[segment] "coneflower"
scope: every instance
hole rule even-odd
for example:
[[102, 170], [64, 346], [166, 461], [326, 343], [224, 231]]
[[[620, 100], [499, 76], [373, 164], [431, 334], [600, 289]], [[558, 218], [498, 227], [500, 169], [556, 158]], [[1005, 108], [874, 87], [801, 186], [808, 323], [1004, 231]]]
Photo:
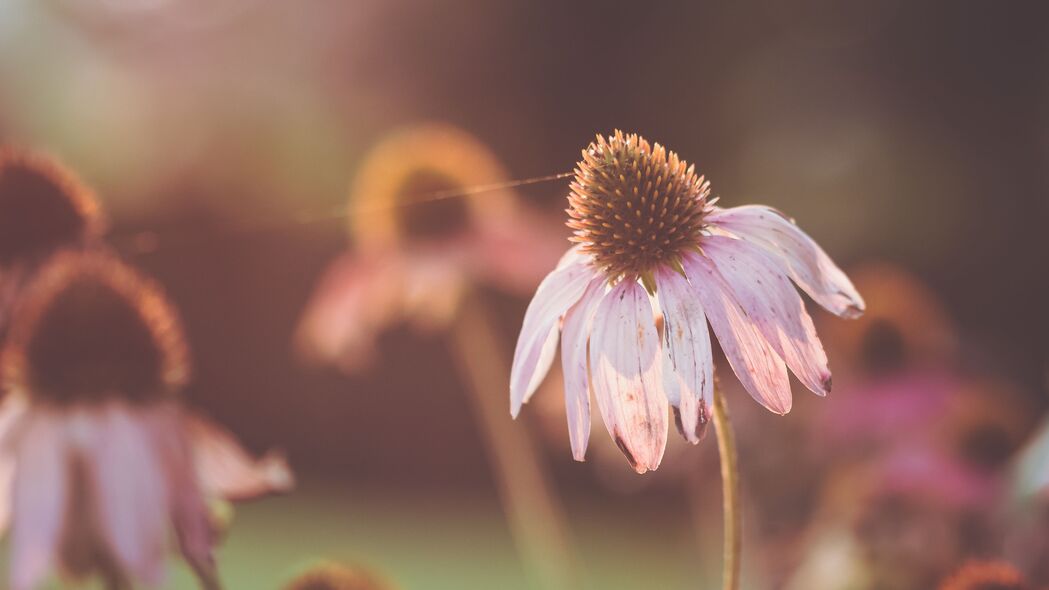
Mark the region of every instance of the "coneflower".
[[48, 157], [8, 146], [0, 148], [0, 333], [5, 322], [4, 318], [18, 291], [34, 270], [53, 253], [64, 248], [76, 248], [89, 244], [98, 238], [104, 227], [97, 202], [91, 191], [70, 171]]
[[555, 239], [520, 206], [514, 192], [498, 187], [473, 195], [469, 189], [504, 184], [507, 177], [502, 164], [477, 138], [448, 124], [430, 123], [409, 127], [390, 135], [369, 152], [352, 184], [347, 216], [355, 249], [338, 258], [325, 275], [306, 310], [298, 332], [298, 346], [307, 358], [340, 365], [351, 370], [362, 368], [373, 356], [375, 339], [382, 330], [403, 321], [421, 329], [445, 328], [461, 306], [464, 295], [472, 285], [485, 284], [513, 292], [526, 293], [557, 256]]
[[[170, 529], [174, 529], [181, 551], [208, 589], [218, 587], [212, 553], [214, 537], [206, 504], [207, 494], [222, 489], [253, 486], [267, 476], [257, 471], [274, 466], [244, 467], [243, 453], [228, 436], [185, 414], [176, 395], [191, 375], [187, 349], [176, 313], [157, 285], [106, 254], [65, 252], [54, 256], [22, 294], [2, 356], [2, 383], [6, 396], [0, 411], [0, 437], [6, 450], [0, 460], [10, 479], [11, 496], [0, 499], [12, 515], [11, 586], [14, 590], [33, 589], [53, 567], [73, 579], [99, 573], [113, 589], [161, 582]], [[202, 465], [225, 463], [221, 476], [205, 477]]]
[[[526, 313], [515, 352], [510, 383], [511, 413], [515, 417], [537, 388], [552, 364], [560, 335], [569, 431], [575, 459], [584, 460], [590, 429], [590, 392], [596, 397], [607, 430], [639, 474], [658, 467], [667, 441], [669, 408], [673, 407], [677, 426], [687, 440], [697, 443], [710, 416], [717, 422], [726, 486], [733, 486], [735, 457], [722, 396], [715, 396], [709, 321], [733, 370], [747, 391], [770, 411], [785, 415], [791, 408], [788, 366], [806, 387], [823, 396], [832, 386], [827, 358], [803, 302], [791, 280], [825, 308], [842, 317], [857, 317], [865, 305], [847, 277], [815, 243], [782, 213], [762, 205], [720, 209], [710, 197], [710, 184], [683, 160], [660, 145], [618, 131], [609, 138], [600, 136], [583, 151], [568, 198], [568, 224], [576, 244], [539, 286]], [[657, 328], [657, 312], [663, 316], [663, 328]]]
[[334, 364], [348, 372], [361, 370], [373, 359], [377, 337], [384, 330], [403, 322], [424, 331], [449, 333], [449, 344], [474, 402], [512, 533], [528, 570], [542, 587], [573, 587], [571, 559], [560, 511], [547, 486], [542, 462], [525, 433], [507, 424], [498, 398], [491, 395], [505, 380], [498, 350], [501, 343], [492, 330], [478, 287], [493, 287], [513, 293], [526, 294], [559, 255], [557, 240], [520, 205], [500, 162], [483, 143], [464, 131], [440, 122], [413, 126], [392, 134], [369, 152], [352, 184], [348, 213], [354, 250], [338, 259], [328, 271], [306, 309], [298, 333], [298, 347], [308, 359]]

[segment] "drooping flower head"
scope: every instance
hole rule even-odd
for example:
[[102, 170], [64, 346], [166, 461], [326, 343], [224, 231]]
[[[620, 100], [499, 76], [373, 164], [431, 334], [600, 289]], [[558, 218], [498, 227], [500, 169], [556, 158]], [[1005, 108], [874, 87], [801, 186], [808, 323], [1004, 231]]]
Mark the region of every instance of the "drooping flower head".
[[104, 226], [95, 197], [71, 172], [49, 158], [10, 147], [1, 147], [0, 152], [0, 334], [6, 323], [6, 317], [20, 290], [34, 270], [56, 251], [88, 245], [98, 238]]
[[555, 242], [521, 205], [513, 191], [497, 187], [508, 179], [504, 167], [480, 141], [464, 131], [446, 124], [434, 123], [410, 127], [388, 136], [367, 154], [351, 186], [348, 214], [355, 251], [339, 258], [325, 275], [299, 327], [298, 345], [308, 358], [335, 363], [349, 369], [358, 368], [372, 357], [375, 334], [390, 325], [405, 320], [422, 329], [445, 327], [459, 308], [464, 291], [475, 285], [490, 285], [513, 292], [527, 292], [557, 256]]
[[0, 148], [0, 268], [5, 268], [22, 261], [38, 261], [57, 249], [82, 243], [98, 235], [103, 225], [94, 195], [69, 171], [47, 157], [21, 151], [11, 147]]
[[[568, 224], [577, 243], [540, 285], [524, 319], [511, 375], [511, 412], [514, 417], [536, 389], [552, 363], [560, 334], [569, 430], [576, 460], [584, 458], [590, 424], [589, 393], [595, 395], [607, 429], [639, 473], [658, 467], [667, 440], [668, 409], [673, 406], [678, 428], [691, 443], [700, 440], [709, 412], [714, 377], [708, 320], [735, 374], [755, 399], [776, 413], [787, 413], [791, 404], [787, 367], [812, 391], [824, 395], [831, 388], [826, 356], [804, 305], [791, 280], [824, 307], [843, 317], [858, 317], [865, 305], [843, 272], [793, 221], [769, 207], [749, 206], [726, 209], [716, 207], [707, 182], [674, 153], [634, 135], [618, 132], [607, 138], [600, 136], [583, 151], [569, 195]], [[657, 328], [657, 313], [663, 317], [662, 329]]]
[[[11, 586], [14, 590], [30, 590], [53, 568], [74, 579], [97, 573], [118, 587], [139, 584], [155, 585], [161, 581], [170, 528], [175, 530], [179, 548], [207, 588], [216, 587], [212, 548], [215, 536], [204, 496], [225, 497], [226, 491], [258, 489], [266, 476], [262, 466], [246, 465], [241, 452], [219, 429], [184, 413], [175, 393], [186, 383], [190, 372], [187, 350], [175, 311], [157, 285], [103, 252], [68, 252], [55, 255], [20, 296], [0, 366], [2, 385], [7, 394], [0, 411], [0, 472], [3, 476], [0, 511], [12, 513]], [[269, 492], [278, 485], [262, 485]]]
[[184, 338], [176, 315], [158, 287], [149, 280], [104, 254], [63, 254], [33, 284], [14, 324], [3, 365], [5, 382], [14, 390], [27, 393], [38, 400], [56, 404], [79, 404], [117, 398], [127, 402], [148, 402], [175, 391], [188, 380], [190, 369]]

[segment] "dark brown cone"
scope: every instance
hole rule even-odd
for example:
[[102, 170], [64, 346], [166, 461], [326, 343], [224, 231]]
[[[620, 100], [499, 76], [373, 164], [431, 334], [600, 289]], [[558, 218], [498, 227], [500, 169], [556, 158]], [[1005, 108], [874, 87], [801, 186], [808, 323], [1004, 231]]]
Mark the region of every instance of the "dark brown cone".
[[568, 225], [574, 232], [574, 238], [612, 280], [622, 276], [648, 279], [660, 265], [679, 266], [684, 252], [696, 249], [710, 207], [708, 203], [709, 183], [695, 173], [694, 168], [658, 143], [651, 145], [636, 134], [625, 135], [618, 130], [610, 138], [599, 136], [583, 153], [583, 160], [577, 164], [569, 198]]
[[98, 236], [102, 228], [97, 201], [91, 192], [70, 172], [49, 158], [6, 147], [0, 149], [0, 268], [23, 262], [38, 262], [60, 248], [80, 245]]
[[25, 291], [15, 312], [3, 355], [2, 375], [5, 388], [28, 393], [36, 399], [56, 403], [94, 402], [115, 397], [136, 402], [148, 401], [183, 385], [189, 374], [186, 346], [176, 314], [158, 286], [110, 256], [102, 253], [67, 253], [55, 255]]

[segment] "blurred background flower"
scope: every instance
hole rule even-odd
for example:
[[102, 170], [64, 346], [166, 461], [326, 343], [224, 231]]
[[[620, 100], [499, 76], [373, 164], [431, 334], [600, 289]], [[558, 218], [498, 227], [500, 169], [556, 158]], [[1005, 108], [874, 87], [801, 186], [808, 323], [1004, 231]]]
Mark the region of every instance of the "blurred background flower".
[[[198, 366], [186, 398], [232, 430], [252, 451], [284, 447], [304, 480], [297, 493], [240, 507], [221, 553], [223, 575], [233, 587], [270, 588], [292, 565], [319, 556], [374, 565], [405, 588], [529, 587], [505, 525], [463, 380], [435, 335], [410, 335], [398, 327], [378, 337], [381, 356], [371, 371], [352, 376], [299, 366], [290, 350], [303, 309], [328, 267], [346, 251], [346, 187], [374, 145], [399, 128], [421, 121], [444, 120], [477, 138], [515, 179], [567, 172], [592, 134], [625, 127], [667, 143], [713, 180], [724, 207], [757, 201], [791, 212], [858, 283], [862, 260], [879, 260], [907, 273], [936, 304], [931, 312], [909, 295], [887, 304], [892, 308], [920, 307], [900, 322], [910, 369], [869, 374], [864, 357], [831, 334], [851, 321], [820, 324], [835, 388], [824, 401], [799, 395], [788, 420], [736, 403], [750, 539], [762, 539], [745, 562], [751, 588], [777, 587], [814, 556], [836, 564], [853, 544], [810, 532], [830, 518], [851, 538], [855, 513], [830, 509], [830, 474], [869, 468], [898, 445], [923, 445], [981, 475], [989, 471], [949, 450], [969, 419], [942, 400], [960, 389], [982, 389], [973, 408], [1022, 418], [974, 448], [1010, 451], [1014, 435], [1025, 441], [1049, 403], [1043, 384], [1049, 344], [1044, 336], [1049, 282], [1045, 268], [1049, 139], [1049, 58], [1043, 6], [963, 1], [848, 3], [809, 0], [786, 7], [770, 2], [628, 4], [453, 1], [360, 2], [16, 0], [0, 4], [0, 141], [43, 148], [80, 173], [104, 203], [117, 249], [164, 284], [182, 314]], [[702, 587], [718, 569], [719, 520], [711, 516], [701, 529], [714, 563], [696, 561], [694, 523], [680, 518], [696, 494], [660, 480], [628, 495], [604, 485], [596, 469], [574, 466], [566, 453], [550, 450], [554, 476], [578, 540], [588, 588]], [[824, 414], [887, 416], [888, 430], [847, 441], [816, 438]], [[504, 346], [511, 347], [528, 297], [493, 288], [489, 300]], [[516, 189], [520, 202], [561, 223], [568, 185], [549, 182]], [[854, 333], [859, 347], [892, 350], [893, 335], [865, 336]], [[1009, 558], [1038, 585], [1048, 581], [1036, 561]], [[686, 461], [715, 463], [713, 445], [700, 445]], [[872, 322], [877, 314], [872, 287], [858, 285]], [[176, 568], [169, 587], [187, 587], [186, 571]], [[670, 475], [678, 460], [670, 453], [656, 476]], [[933, 530], [955, 521], [930, 517]], [[913, 414], [936, 422], [913, 424]]]

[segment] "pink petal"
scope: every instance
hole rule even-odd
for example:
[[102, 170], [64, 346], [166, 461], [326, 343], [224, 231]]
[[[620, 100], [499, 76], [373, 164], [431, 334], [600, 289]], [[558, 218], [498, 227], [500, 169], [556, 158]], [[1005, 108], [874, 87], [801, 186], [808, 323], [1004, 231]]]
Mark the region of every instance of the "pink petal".
[[170, 406], [152, 414], [152, 442], [160, 457], [166, 473], [171, 501], [170, 514], [181, 551], [201, 582], [204, 589], [219, 588], [213, 550], [215, 536], [206, 504], [197, 479], [184, 426], [185, 418], [177, 407]]
[[511, 415], [515, 418], [548, 372], [556, 352], [559, 326], [562, 315], [579, 300], [595, 273], [586, 261], [573, 255], [566, 255], [567, 264], [554, 270], [542, 281], [526, 312], [516, 348], [511, 374]]
[[483, 223], [478, 224], [469, 249], [473, 256], [472, 263], [476, 275], [485, 281], [494, 283], [508, 291], [523, 294], [530, 293], [536, 284], [548, 273], [548, 269], [557, 262], [564, 250], [565, 239], [562, 231], [563, 225], [553, 224], [543, 215], [538, 215], [526, 210], [520, 210], [511, 216], [488, 216]]
[[374, 340], [376, 332], [396, 318], [401, 306], [400, 261], [393, 257], [344, 255], [336, 261], [327, 272], [307, 308], [296, 333], [296, 345], [300, 353], [309, 360], [337, 364], [348, 370], [356, 370], [367, 364], [374, 355]]
[[97, 430], [93, 448], [86, 450], [86, 458], [90, 480], [94, 487], [102, 534], [123, 568], [148, 584], [158, 584], [163, 574], [170, 496], [163, 461], [151, 439], [148, 422], [141, 419], [140, 413], [148, 411], [115, 403], [97, 410], [98, 416], [92, 416]]
[[819, 304], [836, 315], [848, 318], [858, 317], [865, 310], [865, 303], [849, 279], [822, 249], [790, 219], [773, 208], [757, 205], [750, 205], [717, 210], [706, 218], [711, 223], [763, 248], [782, 264], [788, 275]]
[[434, 330], [443, 328], [451, 322], [457, 312], [464, 293], [469, 286], [463, 263], [458, 259], [462, 254], [452, 249], [437, 249], [439, 250], [413, 253], [401, 272], [402, 285], [400, 296], [403, 300], [401, 314], [411, 319], [415, 327], [424, 330]]
[[294, 484], [294, 478], [283, 456], [277, 453], [268, 454], [257, 460], [247, 453], [230, 433], [216, 424], [198, 415], [186, 415], [184, 421], [193, 460], [203, 492], [208, 496], [230, 500], [248, 499], [269, 493], [290, 491]]
[[587, 345], [594, 313], [603, 296], [606, 282], [603, 277], [595, 277], [590, 282], [580, 300], [565, 313], [562, 341], [562, 358], [564, 381], [566, 411], [571, 445], [574, 459], [578, 461], [584, 461], [591, 425]]
[[664, 316], [663, 345], [672, 373], [663, 375], [667, 385], [669, 401], [676, 411], [680, 429], [687, 440], [695, 444], [699, 442], [709, 415], [709, 407], [713, 392], [713, 366], [712, 353], [706, 316], [691, 285], [678, 273], [662, 267], [656, 274], [658, 301]]
[[17, 442], [17, 463], [12, 493], [13, 505], [12, 545], [10, 567], [12, 590], [30, 590], [36, 587], [47, 574], [54, 561], [62, 532], [69, 489], [69, 458], [59, 417], [50, 415], [45, 409], [27, 416], [27, 423]]
[[23, 395], [7, 394], [0, 404], [0, 536], [5, 532], [10, 522], [12, 503], [12, 485], [17, 459], [16, 451], [12, 444], [14, 438], [17, 434], [21, 425], [25, 423], [24, 417], [28, 406]]
[[776, 263], [763, 249], [747, 241], [719, 236], [712, 236], [703, 239], [703, 251], [712, 260], [734, 293], [736, 299], [776, 352], [806, 387], [817, 394], [824, 395], [830, 391], [831, 375], [827, 365], [827, 358], [812, 321], [800, 296]]
[[784, 362], [770, 346], [756, 325], [736, 300], [731, 289], [719, 272], [712, 261], [704, 256], [693, 254], [686, 256], [684, 263], [686, 273], [698, 296], [709, 321], [734, 372], [749, 393], [760, 403], [773, 412], [780, 414], [789, 413], [792, 403], [787, 372]]
[[597, 308], [591, 333], [589, 356], [594, 392], [607, 429], [639, 474], [657, 468], [664, 452], [668, 433], [667, 415], [669, 409], [662, 382], [662, 355], [650, 301], [646, 292], [636, 281], [624, 280], [604, 296]]

